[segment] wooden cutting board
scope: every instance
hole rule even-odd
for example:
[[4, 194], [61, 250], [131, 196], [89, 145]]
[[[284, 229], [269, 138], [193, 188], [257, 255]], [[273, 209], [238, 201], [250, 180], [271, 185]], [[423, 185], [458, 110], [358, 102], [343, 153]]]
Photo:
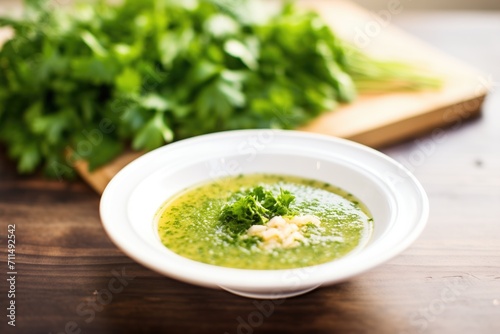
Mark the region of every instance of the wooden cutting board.
[[[482, 74], [459, 61], [438, 51], [390, 25], [390, 21], [399, 14], [401, 8], [388, 8], [378, 16], [352, 3], [345, 1], [315, 0], [305, 0], [299, 2], [301, 6], [318, 11], [338, 35], [360, 47], [363, 51], [382, 58], [411, 62], [427, 69], [430, 74], [442, 76], [444, 83], [443, 87], [435, 91], [396, 93], [360, 96], [354, 103], [342, 106], [333, 111], [326, 113], [299, 129], [319, 133], [346, 138], [377, 148], [408, 139], [427, 132], [454, 124], [470, 118], [480, 112], [480, 107], [489, 88], [488, 82]], [[97, 192], [101, 193], [111, 178], [124, 166], [139, 156], [141, 152], [129, 152], [121, 156], [114, 161], [89, 174], [86, 162], [79, 161], [76, 166], [79, 173]]]
[[436, 74], [442, 77], [444, 84], [440, 90], [434, 91], [398, 93], [362, 96], [354, 103], [343, 106], [335, 111], [324, 114], [302, 128], [302, 130], [338, 136], [359, 142], [374, 147], [381, 147], [428, 132], [434, 129], [449, 126], [478, 114], [482, 103], [490, 85], [483, 74], [463, 63], [431, 47], [391, 25], [383, 26], [398, 14], [398, 10], [385, 9], [382, 15], [375, 15], [352, 3], [343, 1], [314, 0], [301, 2], [302, 6], [317, 10], [334, 30], [345, 39], [349, 40], [366, 52], [383, 58], [407, 61], [428, 69], [429, 74]]

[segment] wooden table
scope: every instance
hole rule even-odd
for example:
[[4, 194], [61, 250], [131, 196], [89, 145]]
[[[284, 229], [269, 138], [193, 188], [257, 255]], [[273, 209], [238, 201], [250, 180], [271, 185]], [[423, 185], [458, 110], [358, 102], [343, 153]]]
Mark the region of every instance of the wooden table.
[[[418, 241], [398, 257], [378, 268], [342, 284], [323, 288], [277, 305], [237, 297], [225, 292], [192, 286], [161, 276], [132, 261], [114, 246], [102, 230], [98, 211], [99, 197], [83, 182], [65, 183], [44, 180], [40, 177], [21, 177], [16, 175], [14, 165], [7, 160], [4, 148], [0, 153], [0, 333], [271, 333], [500, 333], [500, 94], [495, 90], [487, 99], [482, 117], [473, 121], [462, 119], [450, 123], [451, 128], [383, 151], [407, 165], [422, 182], [430, 197], [431, 211], [428, 227]], [[500, 14], [463, 13], [459, 14], [403, 14], [393, 18], [399, 25], [440, 48], [482, 69], [494, 78], [500, 78]], [[7, 291], [6, 236], [8, 223], [16, 225], [16, 329], [6, 325]], [[260, 311], [266, 305], [269, 312]]]

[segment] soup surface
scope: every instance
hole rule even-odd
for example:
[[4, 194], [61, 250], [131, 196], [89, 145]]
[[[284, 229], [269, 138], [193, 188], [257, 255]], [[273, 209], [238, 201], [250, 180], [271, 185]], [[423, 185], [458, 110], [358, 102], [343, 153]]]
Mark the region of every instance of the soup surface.
[[164, 245], [172, 251], [189, 259], [220, 266], [247, 269], [282, 269], [303, 267], [324, 263], [341, 257], [365, 245], [369, 239], [373, 228], [373, 221], [364, 205], [352, 195], [335, 186], [318, 181], [291, 176], [264, 174], [252, 174], [224, 178], [192, 187], [183, 191], [165, 202], [159, 210], [155, 218], [160, 239]]

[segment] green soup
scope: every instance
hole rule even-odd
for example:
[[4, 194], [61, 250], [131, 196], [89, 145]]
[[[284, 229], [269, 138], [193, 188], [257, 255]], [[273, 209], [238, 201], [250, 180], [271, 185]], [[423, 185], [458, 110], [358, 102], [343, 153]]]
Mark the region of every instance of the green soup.
[[[366, 244], [371, 234], [373, 221], [364, 205], [352, 195], [335, 186], [314, 180], [288, 176], [261, 174], [253, 174], [223, 178], [187, 189], [165, 202], [157, 213], [155, 220], [162, 243], [172, 251], [189, 259], [219, 266], [248, 269], [282, 269], [303, 267], [324, 263], [341, 257]], [[220, 216], [223, 209], [235, 194], [258, 185], [275, 192], [285, 189], [296, 197], [289, 208], [301, 215], [313, 215], [320, 220], [320, 224], [301, 227], [302, 238], [294, 242], [292, 247], [264, 247], [267, 241], [257, 236], [236, 239], [221, 225]]]

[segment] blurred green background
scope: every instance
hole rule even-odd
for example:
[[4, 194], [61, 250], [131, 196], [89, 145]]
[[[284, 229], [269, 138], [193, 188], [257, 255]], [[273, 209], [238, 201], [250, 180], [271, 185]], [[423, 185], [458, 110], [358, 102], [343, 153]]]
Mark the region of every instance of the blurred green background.
[[[429, 0], [357, 0], [352, 1], [355, 2], [371, 10], [376, 10], [383, 9], [391, 1], [398, 1], [403, 5], [406, 10], [500, 10], [500, 0], [476, 0], [472, 1], [468, 0], [440, 0], [442, 1]], [[20, 3], [23, 0], [0, 0], [0, 7], [4, 7], [3, 9], [7, 8]], [[55, 2], [62, 3], [66, 3], [71, 0], [54, 0]], [[270, 2], [275, 0], [266, 0]]]

